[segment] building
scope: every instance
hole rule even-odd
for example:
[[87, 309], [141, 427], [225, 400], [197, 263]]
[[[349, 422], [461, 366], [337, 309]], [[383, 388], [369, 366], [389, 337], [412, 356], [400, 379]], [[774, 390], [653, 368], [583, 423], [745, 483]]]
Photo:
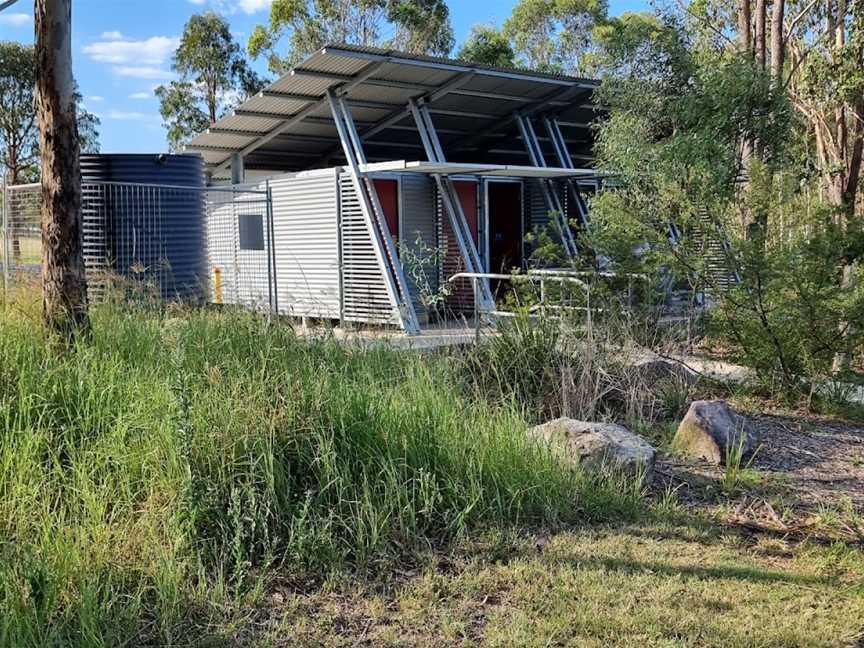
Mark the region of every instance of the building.
[[[266, 301], [266, 290], [274, 291], [279, 311], [287, 315], [397, 326], [414, 333], [432, 317], [428, 296], [457, 273], [509, 272], [527, 264], [525, 233], [551, 223], [568, 255], [579, 255], [570, 224], [587, 222], [587, 207], [582, 195], [596, 185], [592, 163], [593, 80], [486, 66], [364, 47], [338, 45], [325, 47], [195, 138], [186, 149], [202, 154], [212, 184], [252, 185], [272, 193], [272, 207], [266, 215], [259, 209], [237, 210], [236, 199], [221, 216], [218, 207], [208, 214], [209, 271], [220, 277], [214, 284], [238, 301]], [[487, 309], [494, 303], [493, 284], [481, 277], [458, 280], [447, 298], [448, 311], [470, 308], [475, 298]], [[250, 267], [267, 269], [267, 273], [243, 271]]]

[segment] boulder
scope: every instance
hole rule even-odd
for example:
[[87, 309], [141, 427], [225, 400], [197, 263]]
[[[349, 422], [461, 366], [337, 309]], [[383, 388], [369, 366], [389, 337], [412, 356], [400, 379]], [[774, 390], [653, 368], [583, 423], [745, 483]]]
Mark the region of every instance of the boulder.
[[653, 447], [641, 437], [616, 424], [579, 421], [568, 418], [560, 418], [530, 429], [528, 433], [530, 437], [543, 443], [566, 460], [591, 471], [601, 471], [607, 466], [614, 466], [633, 476], [640, 475], [644, 483], [650, 483], [653, 473], [656, 453]]
[[655, 358], [642, 361], [630, 366], [628, 372], [631, 377], [639, 380], [644, 384], [649, 387], [661, 382], [674, 381], [683, 385], [691, 386], [697, 382], [697, 375], [682, 364], [659, 358]]
[[740, 449], [742, 457], [748, 457], [756, 451], [759, 440], [755, 429], [744, 417], [738, 414], [723, 400], [693, 401], [687, 413], [681, 422], [673, 440], [673, 448], [684, 455], [704, 460], [716, 464], [725, 463], [727, 456], [734, 457]]

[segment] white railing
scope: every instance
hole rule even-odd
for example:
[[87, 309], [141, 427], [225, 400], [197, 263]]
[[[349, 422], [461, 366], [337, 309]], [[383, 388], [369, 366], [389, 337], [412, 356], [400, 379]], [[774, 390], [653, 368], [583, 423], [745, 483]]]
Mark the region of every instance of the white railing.
[[[492, 308], [482, 308], [479, 292], [483, 281], [495, 280], [516, 282], [529, 282], [539, 286], [539, 302], [527, 308], [529, 316], [556, 316], [557, 313], [582, 311], [586, 316], [586, 324], [590, 326], [593, 314], [603, 312], [602, 308], [592, 306], [591, 297], [591, 283], [582, 278], [626, 278], [628, 282], [627, 295], [628, 305], [632, 308], [634, 300], [634, 283], [638, 281], [648, 281], [648, 276], [643, 274], [582, 271], [562, 269], [539, 269], [517, 274], [461, 272], [453, 275], [448, 279], [449, 283], [464, 279], [470, 280], [472, 286], [475, 335], [479, 336], [480, 328], [484, 318], [514, 317], [517, 313], [498, 309], [494, 302]], [[585, 298], [585, 305], [559, 304], [550, 304], [547, 283], [574, 286], [581, 290]]]

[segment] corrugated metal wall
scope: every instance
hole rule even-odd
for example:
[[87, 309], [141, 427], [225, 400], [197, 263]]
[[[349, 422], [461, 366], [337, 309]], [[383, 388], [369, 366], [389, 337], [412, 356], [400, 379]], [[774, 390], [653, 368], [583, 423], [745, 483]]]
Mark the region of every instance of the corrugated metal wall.
[[[236, 192], [210, 190], [207, 199], [207, 221], [206, 225], [207, 239], [208, 276], [212, 279], [217, 268], [221, 274], [221, 302], [228, 304], [237, 304], [257, 309], [265, 309], [270, 307], [270, 279], [268, 261], [270, 245], [268, 229], [266, 225], [267, 209], [266, 199], [259, 193], [248, 193], [239, 188]], [[263, 249], [241, 249], [239, 238], [239, 219], [244, 216], [260, 218], [263, 226]], [[215, 283], [210, 281], [210, 300], [218, 301]], [[262, 183], [258, 190], [266, 188]]]
[[273, 201], [273, 222], [277, 287], [280, 312], [293, 316], [339, 319], [340, 311], [339, 225], [338, 219], [339, 203], [337, 170], [332, 169], [327, 173], [308, 176], [278, 178], [270, 182]]
[[340, 223], [342, 259], [343, 320], [382, 324], [399, 324], [398, 310], [388, 295], [384, 277], [373, 248], [371, 236], [361, 210], [350, 176], [342, 173], [339, 178], [341, 223]]
[[[559, 229], [549, 229], [548, 227], [551, 223], [550, 212], [543, 195], [539, 179], [525, 179], [524, 184], [524, 189], [526, 216], [526, 234], [533, 234], [537, 231], [545, 230], [559, 241]], [[563, 183], [555, 183], [562, 205], [566, 211], [570, 212], [568, 191]], [[524, 246], [524, 253], [529, 265], [535, 247], [527, 242]], [[568, 212], [568, 219], [572, 216]]]
[[430, 176], [418, 174], [404, 174], [401, 179], [402, 202], [401, 223], [401, 257], [409, 288], [417, 315], [421, 318], [429, 316], [422, 299], [425, 293], [438, 293], [440, 270], [435, 263], [438, 252], [438, 233], [434, 182]]

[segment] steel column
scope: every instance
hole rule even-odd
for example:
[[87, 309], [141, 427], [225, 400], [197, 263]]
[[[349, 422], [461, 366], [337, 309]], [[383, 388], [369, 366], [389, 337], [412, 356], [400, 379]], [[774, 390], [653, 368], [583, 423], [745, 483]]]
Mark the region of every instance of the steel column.
[[[559, 162], [563, 168], [574, 169], [575, 166], [557, 120], [543, 117], [542, 120], [555, 149]], [[577, 207], [580, 223], [583, 227], [587, 227], [589, 219], [588, 209], [577, 183], [574, 179], [568, 178], [565, 182]]]
[[[547, 178], [540, 178], [538, 181], [547, 207], [553, 214], [554, 221], [557, 225], [565, 251], [572, 261], [578, 254], [578, 250], [559, 196], [552, 182]], [[516, 119], [519, 130], [528, 152], [532, 165], [539, 168], [543, 168], [547, 166], [538, 140], [532, 124], [529, 118], [523, 114], [519, 114]]]
[[[444, 174], [431, 174], [435, 181], [462, 258], [468, 272], [483, 273], [483, 265], [454, 185], [449, 176]], [[434, 162], [445, 163], [446, 159], [431, 118], [427, 106], [412, 99], [409, 103], [409, 108], [414, 119], [429, 161]], [[495, 307], [488, 280], [484, 278], [479, 283], [479, 289], [475, 291], [482, 307], [490, 311]]]
[[348, 163], [348, 167], [361, 209], [369, 231], [376, 257], [383, 274], [388, 295], [397, 310], [403, 329], [410, 333], [419, 333], [419, 325], [408, 288], [401, 262], [398, 257], [394, 243], [383, 214], [373, 182], [367, 175], [360, 170], [360, 165], [366, 164], [366, 158], [349, 109], [342, 98], [331, 89], [327, 94], [339, 137]]

